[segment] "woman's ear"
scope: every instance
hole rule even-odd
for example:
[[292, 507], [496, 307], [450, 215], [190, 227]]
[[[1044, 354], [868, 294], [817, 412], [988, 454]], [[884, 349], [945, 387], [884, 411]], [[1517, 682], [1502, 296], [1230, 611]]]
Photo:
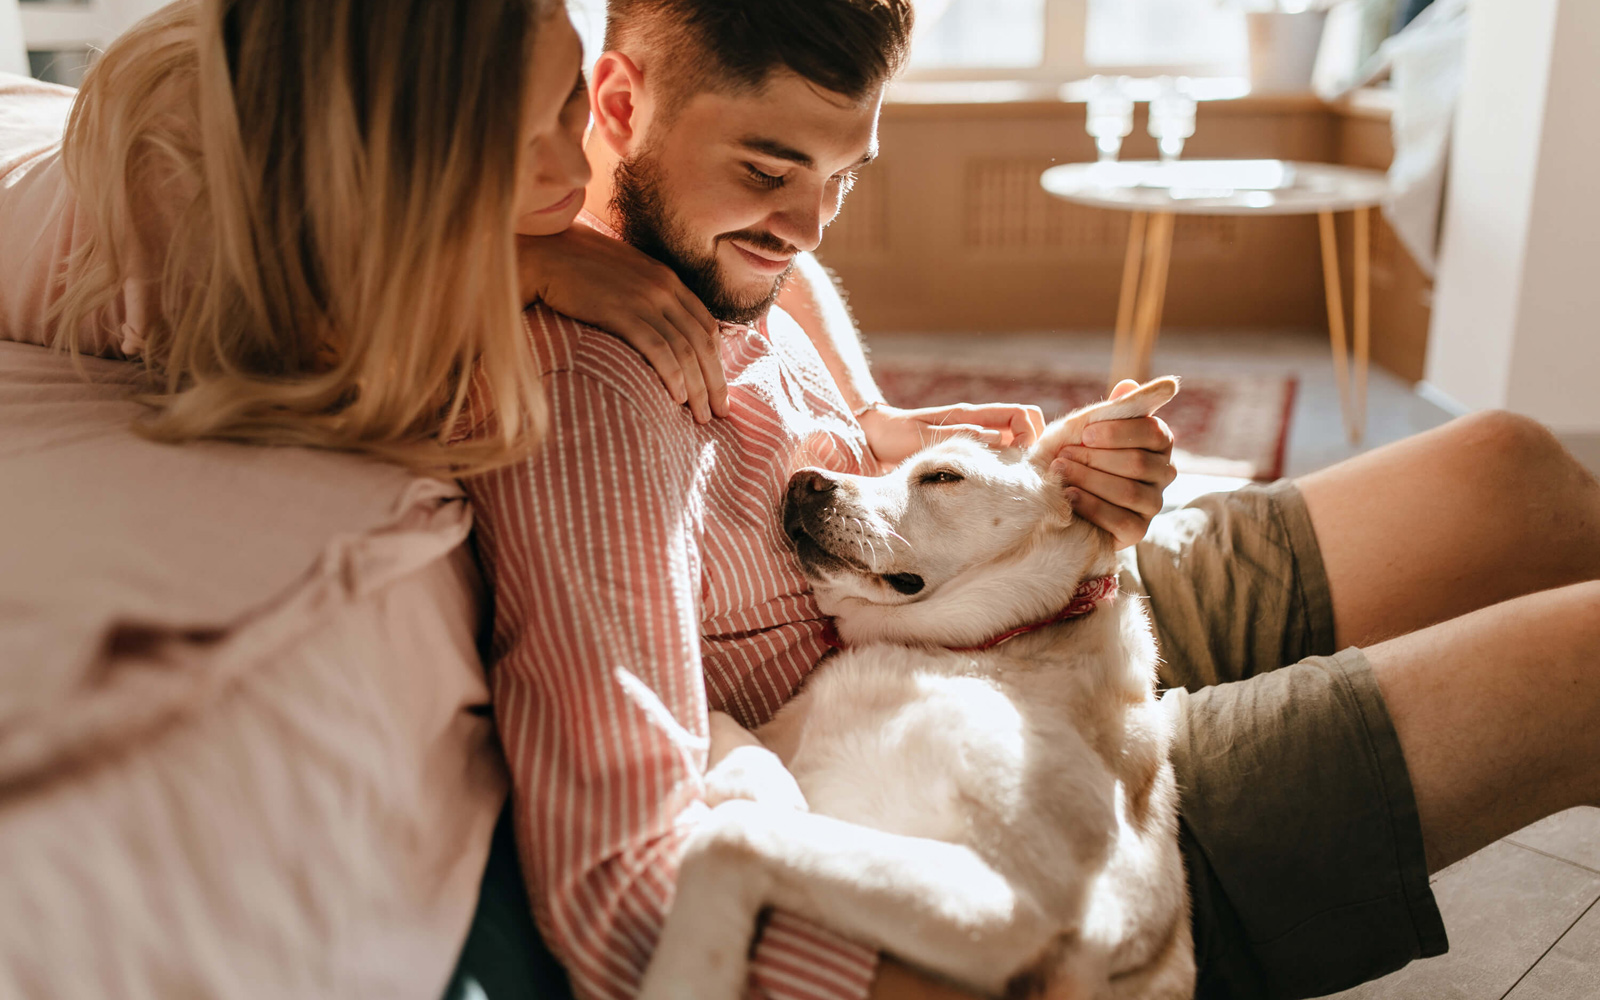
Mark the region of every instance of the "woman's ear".
[[635, 62], [628, 56], [616, 50], [607, 50], [597, 60], [591, 74], [590, 90], [594, 132], [600, 135], [618, 157], [626, 159], [636, 152], [635, 146], [642, 135], [643, 74]]

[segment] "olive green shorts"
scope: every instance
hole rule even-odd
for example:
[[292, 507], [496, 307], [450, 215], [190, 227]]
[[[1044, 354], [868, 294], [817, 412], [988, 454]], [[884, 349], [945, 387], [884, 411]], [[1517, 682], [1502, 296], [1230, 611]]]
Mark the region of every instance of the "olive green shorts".
[[1287, 481], [1205, 497], [1156, 519], [1145, 541], [1123, 556], [1122, 585], [1147, 596], [1163, 658], [1161, 682], [1178, 707], [1173, 757], [1181, 792], [1180, 836], [1192, 894], [1201, 997], [1238, 999], [1320, 997], [1447, 950], [1446, 934], [1429, 885], [1415, 801], [1400, 746], [1369, 664], [1359, 648], [1335, 652], [1331, 596], [1317, 541], [1301, 494]]

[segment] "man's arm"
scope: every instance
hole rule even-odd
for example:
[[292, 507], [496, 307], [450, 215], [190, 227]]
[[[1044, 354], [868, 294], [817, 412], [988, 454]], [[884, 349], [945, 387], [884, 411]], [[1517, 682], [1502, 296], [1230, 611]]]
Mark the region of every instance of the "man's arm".
[[780, 293], [777, 304], [797, 322], [818, 351], [852, 412], [885, 400], [875, 382], [853, 318], [834, 278], [812, 253], [806, 252], [795, 257], [795, 272]]
[[[887, 406], [872, 374], [851, 314], [832, 275], [810, 253], [796, 257], [796, 272], [781, 294], [777, 303], [796, 320], [819, 352], [852, 410], [857, 411], [874, 455], [885, 465], [893, 465], [923, 447], [952, 434], [969, 434], [992, 446], [1029, 445], [1043, 429], [1043, 417], [1037, 407], [1009, 404], [957, 405], [908, 410]], [[1057, 457], [1056, 472], [1084, 498], [1074, 504], [1082, 515], [1114, 536], [1120, 549], [1142, 540], [1152, 518], [1161, 511], [1163, 492], [1175, 475], [1171, 466], [1172, 436], [1164, 423], [1154, 417], [1097, 424], [1096, 439]], [[1118, 394], [1132, 389], [1126, 382], [1117, 387]]]
[[1039, 408], [1017, 404], [955, 405], [904, 410], [887, 404], [872, 375], [859, 333], [835, 278], [809, 252], [797, 255], [795, 272], [781, 293], [777, 304], [798, 323], [821, 356], [850, 409], [858, 416], [873, 454], [882, 465], [894, 465], [921, 448], [952, 436], [972, 436], [991, 446], [1029, 445], [1044, 428]]
[[[546, 377], [551, 409], [548, 438], [536, 458], [466, 482], [477, 512], [478, 544], [494, 586], [496, 617], [491, 679], [497, 720], [514, 786], [513, 805], [519, 851], [541, 931], [566, 966], [579, 998], [632, 998], [665, 918], [685, 838], [703, 817], [708, 704], [700, 659], [698, 560], [693, 523], [694, 474], [699, 456], [692, 435], [674, 433], [676, 412], [648, 370], [639, 366], [637, 392], [623, 393], [569, 372]], [[874, 973], [875, 955], [780, 912], [756, 943], [751, 976], [757, 995], [792, 1000], [858, 1000], [866, 995]]]

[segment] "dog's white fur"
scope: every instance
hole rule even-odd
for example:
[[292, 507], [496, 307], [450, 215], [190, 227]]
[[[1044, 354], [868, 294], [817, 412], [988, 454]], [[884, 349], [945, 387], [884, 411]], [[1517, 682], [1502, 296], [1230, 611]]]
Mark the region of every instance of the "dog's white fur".
[[[776, 804], [731, 797], [716, 805], [687, 848], [669, 916], [641, 989], [644, 1000], [735, 1000], [744, 990], [747, 951], [759, 910], [779, 906], [933, 973], [991, 995], [1026, 993], [1046, 984], [1079, 997], [1180, 998], [1194, 994], [1194, 970], [1186, 885], [1176, 837], [1176, 787], [1167, 754], [1170, 725], [1154, 693], [1156, 652], [1143, 604], [1131, 596], [1116, 596], [1090, 615], [1024, 634], [982, 653], [941, 648], [974, 646], [1019, 625], [1047, 619], [1068, 603], [1079, 583], [1117, 570], [1109, 536], [1075, 515], [1048, 466], [1062, 445], [1078, 443], [1089, 422], [1151, 414], [1177, 392], [1176, 379], [1163, 379], [1055, 422], [1031, 450], [995, 454], [968, 440], [929, 447], [883, 478], [800, 472], [791, 483], [784, 521], [821, 604], [850, 648], [820, 665], [797, 697], [756, 734], [791, 774], [799, 789]], [[742, 748], [713, 768], [707, 783], [720, 797], [743, 795], [767, 750]]]

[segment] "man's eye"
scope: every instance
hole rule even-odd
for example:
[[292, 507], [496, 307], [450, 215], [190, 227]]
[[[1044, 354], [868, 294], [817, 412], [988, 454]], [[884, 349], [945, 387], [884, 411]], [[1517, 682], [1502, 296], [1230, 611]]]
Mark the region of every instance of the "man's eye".
[[937, 470], [926, 473], [919, 477], [919, 484], [947, 484], [963, 482], [964, 477], [950, 470]]
[[777, 189], [784, 185], [786, 178], [781, 175], [774, 175], [766, 173], [747, 163], [745, 167], [752, 181], [762, 187], [769, 189]]

